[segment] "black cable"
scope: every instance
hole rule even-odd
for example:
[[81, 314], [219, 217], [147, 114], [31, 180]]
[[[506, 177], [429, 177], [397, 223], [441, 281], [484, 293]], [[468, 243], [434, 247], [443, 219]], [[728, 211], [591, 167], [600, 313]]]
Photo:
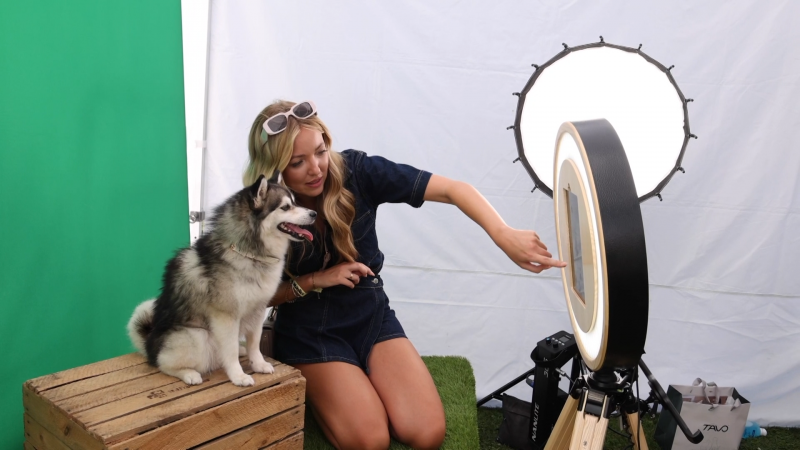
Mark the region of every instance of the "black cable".
[[558, 374], [567, 379], [571, 382], [569, 383], [574, 383], [574, 379], [573, 381], [572, 378], [566, 374], [566, 372], [559, 368], [555, 370]]
[[622, 437], [626, 439], [629, 439], [633, 436], [630, 434], [623, 433], [621, 432], [616, 430], [612, 427], [608, 427], [608, 430], [612, 431], [613, 433], [617, 434]]

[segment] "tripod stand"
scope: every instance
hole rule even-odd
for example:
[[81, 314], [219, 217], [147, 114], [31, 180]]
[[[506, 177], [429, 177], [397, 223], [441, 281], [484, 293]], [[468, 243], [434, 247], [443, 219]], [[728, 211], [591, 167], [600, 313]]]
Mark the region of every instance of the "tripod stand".
[[[502, 400], [506, 409], [505, 401], [511, 401], [501, 394], [526, 379], [533, 388], [531, 404], [517, 400], [530, 410], [527, 424], [518, 424], [508, 433], [514, 436], [513, 441], [505, 443], [519, 449], [530, 449], [541, 450], [547, 441], [562, 407], [569, 397], [566, 392], [558, 388], [562, 375], [576, 381], [580, 373], [580, 359], [574, 336], [564, 331], [560, 331], [539, 341], [530, 356], [536, 366], [522, 374], [477, 402], [478, 407], [493, 399]], [[572, 360], [571, 376], [567, 376], [560, 368]], [[529, 380], [533, 375], [533, 383]]]
[[[648, 399], [643, 401], [633, 395], [632, 384], [637, 381], [638, 373], [635, 368], [620, 371], [608, 370], [593, 372], [583, 375], [576, 381], [548, 440], [544, 450], [602, 450], [608, 424], [608, 418], [612, 411], [619, 411], [624, 417], [635, 448], [639, 450], [648, 449], [639, 418], [639, 413], [642, 409], [654, 411], [660, 402], [675, 419], [678, 425], [689, 441], [696, 444], [702, 441], [703, 435], [699, 430], [693, 433], [689, 429], [645, 363], [640, 358], [639, 365], [647, 377], [651, 390]], [[648, 406], [652, 401], [653, 407]]]
[[[620, 412], [636, 450], [648, 449], [639, 418], [641, 412], [655, 412], [659, 403], [665, 407], [663, 413], [671, 414], [684, 434], [690, 442], [699, 443], [704, 438], [699, 430], [693, 433], [689, 429], [644, 361], [639, 359], [638, 364], [644, 374], [651, 389], [647, 400], [640, 400], [638, 394], [634, 395], [632, 385], [638, 381], [638, 372], [635, 367], [623, 370], [604, 370], [592, 372], [584, 365], [572, 334], [561, 331], [538, 342], [531, 355], [536, 367], [529, 370], [477, 402], [478, 407], [493, 399], [504, 400], [501, 394], [525, 379], [534, 376], [530, 418], [527, 430], [519, 430], [524, 444], [517, 448], [528, 448], [550, 450], [589, 450], [602, 449], [609, 418], [613, 413]], [[558, 386], [561, 376], [567, 375], [559, 368], [571, 360], [572, 364], [569, 393], [565, 398]]]

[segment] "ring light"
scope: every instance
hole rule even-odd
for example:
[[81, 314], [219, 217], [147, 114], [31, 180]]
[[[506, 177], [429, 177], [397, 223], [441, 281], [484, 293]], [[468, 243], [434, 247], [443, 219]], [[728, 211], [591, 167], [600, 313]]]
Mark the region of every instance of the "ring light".
[[648, 274], [643, 224], [636, 190], [625, 152], [614, 128], [607, 120], [599, 120], [564, 123], [558, 131], [554, 163], [554, 201], [559, 259], [569, 263], [562, 271], [562, 279], [572, 325], [580, 352], [587, 366], [594, 371], [635, 367], [644, 351], [648, 317]]

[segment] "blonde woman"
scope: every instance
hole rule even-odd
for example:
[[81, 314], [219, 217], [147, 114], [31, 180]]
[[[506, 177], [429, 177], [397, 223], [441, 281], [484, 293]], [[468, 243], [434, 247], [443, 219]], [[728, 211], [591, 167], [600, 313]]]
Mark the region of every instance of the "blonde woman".
[[564, 263], [553, 259], [535, 232], [513, 229], [506, 224], [484, 197], [473, 186], [355, 150], [333, 151], [330, 131], [320, 119], [313, 103], [278, 101], [266, 107], [253, 122], [249, 137], [249, 164], [244, 176], [246, 186], [262, 174], [269, 176], [276, 170], [281, 171], [285, 185], [294, 192], [298, 203], [319, 213], [312, 229], [313, 240], [293, 243], [287, 258], [288, 275], [271, 302], [281, 306], [276, 322], [275, 357], [298, 368], [307, 380], [307, 395], [316, 418], [326, 436], [337, 449], [388, 448], [391, 436], [415, 449], [438, 448], [445, 437], [445, 419], [442, 404], [429, 372], [397, 319], [384, 292], [380, 272], [384, 258], [379, 248], [374, 223], [379, 204], [404, 202], [418, 208], [426, 200], [453, 204], [481, 226], [508, 256], [523, 269], [538, 273], [551, 267], [564, 267]]

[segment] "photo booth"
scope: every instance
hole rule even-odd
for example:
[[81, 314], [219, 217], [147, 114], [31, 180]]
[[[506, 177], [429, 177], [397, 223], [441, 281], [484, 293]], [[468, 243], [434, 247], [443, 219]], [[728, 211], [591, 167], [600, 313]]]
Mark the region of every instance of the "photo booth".
[[[536, 230], [552, 252], [557, 244], [553, 199], [538, 192], [553, 184], [535, 182], [516, 164], [518, 131], [506, 130], [518, 109], [515, 93], [530, 80], [533, 62], [541, 66], [567, 43], [598, 42], [598, 37], [637, 50], [662, 60], [690, 98], [692, 121], [690, 152], [681, 153], [686, 134], [679, 124], [676, 134], [657, 141], [674, 142], [666, 169], [652, 175], [655, 183], [636, 195], [651, 198], [640, 205], [646, 244], [649, 299], [646, 348], [648, 365], [663, 383], [685, 383], [698, 376], [736, 386], [752, 402], [751, 417], [763, 424], [799, 425], [795, 406], [800, 397], [800, 337], [796, 334], [800, 280], [791, 273], [800, 262], [800, 243], [791, 232], [800, 228], [799, 155], [790, 132], [800, 114], [799, 63], [790, 43], [800, 43], [800, 33], [789, 18], [800, 14], [800, 5], [779, 1], [766, 7], [755, 2], [731, 4], [725, 2], [652, 4], [580, 1], [569, 3], [426, 4], [410, 3], [385, 5], [255, 2], [210, 2], [208, 24], [208, 82], [204, 134], [186, 139], [205, 146], [202, 211], [208, 209], [240, 187], [246, 160], [246, 134], [259, 110], [275, 99], [312, 99], [332, 132], [335, 150], [354, 148], [474, 184], [512, 228]], [[536, 275], [519, 270], [481, 230], [451, 206], [428, 203], [417, 211], [399, 205], [382, 208], [377, 223], [388, 296], [413, 343], [422, 355], [447, 354], [466, 356], [474, 366], [478, 398], [532, 367], [527, 355], [541, 338], [572, 327], [560, 274], [553, 270]], [[666, 116], [657, 123], [683, 123], [681, 112]], [[627, 149], [625, 134], [612, 117], [606, 117]], [[530, 396], [529, 387], [517, 386], [508, 391], [521, 398]], [[580, 121], [601, 117], [567, 117], [557, 122]], [[542, 138], [554, 149], [554, 131]], [[589, 70], [600, 81], [604, 72]], [[574, 95], [560, 94], [563, 104]]]
[[[638, 365], [644, 370], [652, 389], [649, 400], [664, 405], [691, 442], [700, 442], [704, 436], [698, 431], [690, 431], [643, 360], [649, 311], [649, 291], [646, 247], [640, 203], [658, 194], [680, 167], [691, 133], [685, 99], [669, 69], [641, 51], [641, 44], [637, 49], [607, 43], [600, 36], [600, 42], [570, 48], [566, 43], [562, 51], [542, 65], [534, 65], [535, 71], [519, 96], [514, 130], [520, 159], [538, 188], [553, 199], [558, 258], [569, 265], [560, 271], [573, 334], [554, 335], [539, 343], [530, 358], [554, 375], [535, 372], [528, 442], [538, 449], [579, 449], [602, 448], [609, 416], [621, 414], [636, 446], [646, 448], [638, 413], [656, 409], [634, 395], [633, 384], [638, 382]], [[556, 392], [560, 376], [555, 374], [569, 356], [574, 359], [569, 394], [557, 421], [552, 410], [561, 405], [549, 392]], [[605, 118], [612, 117], [620, 132]], [[506, 400], [495, 392], [490, 397]]]

